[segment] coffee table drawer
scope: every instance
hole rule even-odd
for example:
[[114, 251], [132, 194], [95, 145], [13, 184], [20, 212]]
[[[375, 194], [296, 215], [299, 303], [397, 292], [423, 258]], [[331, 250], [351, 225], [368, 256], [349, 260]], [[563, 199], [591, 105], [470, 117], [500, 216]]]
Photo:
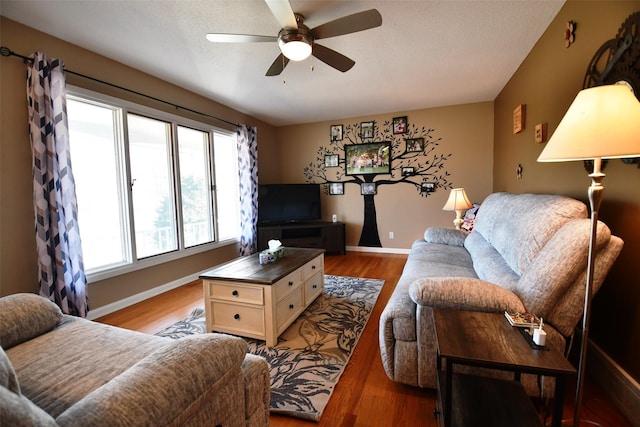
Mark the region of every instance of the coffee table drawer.
[[264, 335], [265, 331], [264, 316], [264, 311], [262, 307], [216, 302], [212, 302], [211, 305], [214, 328], [218, 327], [227, 331], [240, 331], [260, 335]]
[[303, 302], [302, 287], [300, 287], [295, 291], [276, 305], [276, 313], [277, 331], [279, 333], [291, 323], [302, 311], [304, 307]]
[[305, 306], [310, 305], [313, 300], [322, 293], [324, 286], [324, 274], [317, 274], [305, 282]]
[[286, 276], [275, 284], [275, 294], [276, 302], [280, 301], [287, 295], [302, 284], [302, 270], [298, 269], [291, 273]]
[[241, 285], [230, 283], [208, 282], [210, 298], [220, 300], [253, 304], [260, 305], [264, 304], [263, 288], [260, 287]]
[[303, 270], [303, 280], [307, 280], [318, 272], [323, 271], [323, 264], [324, 256], [319, 256], [304, 265]]

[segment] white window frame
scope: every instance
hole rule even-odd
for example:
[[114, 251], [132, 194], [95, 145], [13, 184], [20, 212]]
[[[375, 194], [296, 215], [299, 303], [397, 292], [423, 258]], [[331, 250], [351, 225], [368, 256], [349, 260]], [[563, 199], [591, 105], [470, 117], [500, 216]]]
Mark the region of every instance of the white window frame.
[[[123, 185], [128, 186], [131, 181], [131, 173], [129, 159], [127, 134], [124, 130], [127, 124], [127, 114], [131, 113], [164, 121], [171, 123], [173, 166], [173, 174], [179, 177], [179, 167], [177, 155], [177, 125], [195, 129], [209, 134], [209, 145], [208, 150], [212, 161], [209, 172], [211, 177], [213, 206], [212, 208], [214, 241], [185, 248], [182, 227], [182, 220], [181, 205], [177, 207], [178, 223], [178, 250], [136, 260], [134, 241], [135, 237], [133, 231], [133, 206], [131, 198], [131, 191], [125, 191], [126, 200], [121, 200], [127, 228], [124, 232], [129, 259], [120, 264], [107, 266], [86, 273], [88, 283], [94, 282], [121, 275], [230, 245], [236, 244], [240, 241], [239, 230], [237, 236], [218, 241], [219, 232], [218, 227], [218, 206], [215, 176], [215, 166], [213, 144], [213, 139], [216, 133], [230, 136], [236, 133], [232, 130], [218, 127], [141, 105], [125, 100], [67, 84], [67, 97], [85, 102], [93, 102], [99, 105], [104, 105], [120, 111], [121, 115], [118, 119], [118, 131], [122, 140], [117, 143], [117, 152], [121, 159], [124, 171], [119, 171], [119, 178], [123, 181]], [[177, 201], [181, 204], [180, 183], [174, 178], [173, 183]]]

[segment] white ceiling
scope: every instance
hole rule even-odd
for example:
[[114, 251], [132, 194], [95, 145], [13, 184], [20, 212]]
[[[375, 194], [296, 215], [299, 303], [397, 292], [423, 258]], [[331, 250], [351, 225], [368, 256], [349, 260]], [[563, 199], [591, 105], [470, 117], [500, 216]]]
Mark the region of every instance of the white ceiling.
[[[280, 27], [263, 0], [1, 0], [0, 13], [9, 18], [148, 73], [277, 126], [494, 100], [564, 4], [564, 0], [439, 1], [423, 0], [350, 1], [340, 0], [309, 1], [291, 0], [293, 10], [304, 15], [310, 28], [342, 16], [374, 8], [382, 14], [382, 27], [319, 41], [325, 45], [353, 59], [356, 63], [350, 71], [342, 73], [314, 59], [290, 63], [279, 77], [265, 77], [265, 73], [279, 53], [277, 43], [215, 44], [204, 39], [207, 32], [225, 32], [276, 36]], [[33, 52], [16, 52], [27, 56]], [[130, 88], [143, 92], [145, 88]], [[558, 42], [562, 43], [561, 29]]]

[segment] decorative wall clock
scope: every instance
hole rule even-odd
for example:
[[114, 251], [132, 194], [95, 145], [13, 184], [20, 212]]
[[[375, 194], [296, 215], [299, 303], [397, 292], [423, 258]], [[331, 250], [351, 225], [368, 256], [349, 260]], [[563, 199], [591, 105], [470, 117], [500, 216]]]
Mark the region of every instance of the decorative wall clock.
[[[586, 70], [583, 86], [585, 88], [622, 82], [630, 86], [640, 102], [640, 12], [633, 12], [622, 24], [615, 38], [607, 41], [596, 51]], [[640, 167], [639, 159], [629, 159], [623, 162], [628, 164], [635, 163]], [[585, 160], [585, 168], [588, 172], [592, 172], [592, 164]], [[602, 168], [607, 164], [603, 159]]]
[[640, 12], [633, 12], [621, 26], [616, 37], [605, 42], [596, 52], [588, 66], [583, 84], [583, 88], [616, 83], [622, 81], [630, 85], [636, 96], [640, 101]]

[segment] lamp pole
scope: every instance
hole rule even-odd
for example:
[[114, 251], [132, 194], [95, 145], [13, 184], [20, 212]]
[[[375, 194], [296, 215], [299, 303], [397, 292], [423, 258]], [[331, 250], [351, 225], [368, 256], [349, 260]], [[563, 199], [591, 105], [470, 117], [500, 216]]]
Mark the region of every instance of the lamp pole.
[[589, 244], [587, 272], [583, 318], [582, 327], [582, 335], [577, 383], [577, 387], [574, 411], [574, 426], [579, 427], [582, 408], [587, 350], [588, 346], [589, 328], [591, 314], [592, 290], [594, 279], [594, 263], [597, 232], [598, 213], [604, 194], [604, 188], [602, 181], [606, 175], [601, 170], [601, 158], [594, 158], [594, 171], [589, 176], [592, 182], [588, 190], [588, 194], [591, 211], [591, 230]]

